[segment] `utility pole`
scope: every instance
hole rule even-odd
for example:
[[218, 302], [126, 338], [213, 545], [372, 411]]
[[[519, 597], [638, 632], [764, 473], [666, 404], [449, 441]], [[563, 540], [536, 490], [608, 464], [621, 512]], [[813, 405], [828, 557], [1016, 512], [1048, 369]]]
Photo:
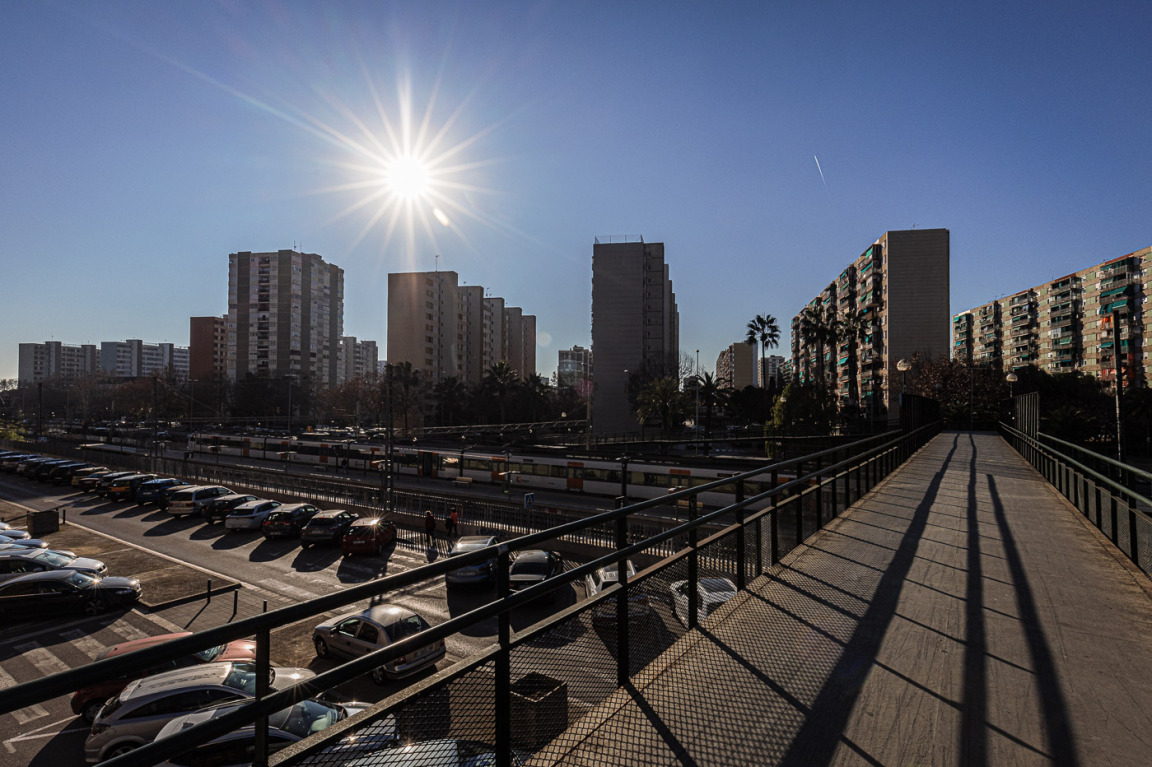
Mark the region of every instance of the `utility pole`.
[[1123, 367], [1121, 353], [1120, 314], [1114, 310], [1111, 315], [1113, 344], [1113, 351], [1115, 367], [1115, 399], [1116, 421], [1116, 451], [1117, 461], [1123, 462], [1123, 428], [1122, 407], [1123, 385]]

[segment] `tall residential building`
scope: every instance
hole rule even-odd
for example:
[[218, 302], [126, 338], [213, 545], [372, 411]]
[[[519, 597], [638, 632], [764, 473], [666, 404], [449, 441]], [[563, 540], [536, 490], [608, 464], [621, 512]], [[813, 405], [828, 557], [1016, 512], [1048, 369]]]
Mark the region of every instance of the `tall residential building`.
[[556, 374], [556, 385], [561, 386], [573, 387], [583, 395], [589, 388], [592, 376], [593, 366], [593, 360], [591, 350], [577, 345], [567, 350], [558, 350], [558, 362]]
[[593, 375], [592, 429], [599, 433], [636, 430], [638, 424], [627, 397], [627, 380], [631, 371], [650, 376], [678, 375], [679, 352], [678, 311], [662, 243], [646, 243], [639, 238], [632, 241], [602, 243], [596, 238], [593, 249], [592, 306], [592, 349], [596, 362]]
[[723, 350], [718, 357], [716, 363], [716, 377], [721, 387], [739, 390], [755, 385], [755, 349], [753, 345], [742, 341], [733, 344]]
[[345, 336], [340, 338], [339, 355], [339, 361], [337, 383], [343, 383], [358, 378], [375, 377], [379, 360], [378, 347], [375, 341], [368, 340], [360, 341], [351, 336]]
[[886, 232], [843, 269], [842, 273], [806, 306], [819, 316], [855, 319], [864, 329], [861, 334], [843, 338], [832, 348], [807, 331], [812, 327], [803, 312], [792, 319], [792, 379], [804, 382], [817, 380], [823, 374], [826, 385], [834, 389], [841, 407], [858, 406], [862, 414], [877, 416], [893, 408], [900, 388], [889, 386], [897, 377], [896, 363], [917, 353], [929, 357], [946, 357], [949, 352], [949, 278], [950, 238], [948, 229], [917, 229]]
[[178, 378], [187, 379], [189, 371], [189, 349], [185, 347], [177, 347], [170, 343], [147, 344], [137, 338], [124, 341], [112, 341], [102, 342], [100, 346], [99, 367], [104, 375], [125, 378], [133, 378], [158, 374], [172, 375]]
[[321, 387], [334, 386], [338, 376], [339, 341], [343, 331], [344, 272], [340, 267], [325, 262], [319, 255], [281, 250], [267, 253], [238, 252], [229, 255], [229, 306], [227, 324], [227, 374], [230, 379], [242, 379], [248, 375], [303, 378]]
[[774, 378], [780, 373], [784, 360], [783, 356], [775, 355], [767, 355], [756, 361], [759, 368], [759, 385], [762, 387], [767, 387], [770, 380]]
[[56, 340], [42, 343], [20, 343], [18, 350], [18, 384], [24, 386], [44, 382], [68, 383], [98, 372], [98, 354], [96, 345], [67, 345]]
[[536, 319], [534, 315], [525, 315], [519, 307], [507, 307], [503, 298], [485, 297], [481, 286], [460, 286], [457, 272], [449, 271], [389, 273], [387, 355], [390, 364], [409, 364], [432, 382], [448, 377], [457, 377], [468, 384], [479, 384], [492, 365], [504, 361], [523, 379], [535, 373]]
[[1119, 314], [1122, 363], [1127, 368], [1127, 379], [1136, 385], [1152, 379], [1152, 356], [1144, 353], [1152, 340], [1152, 314], [1141, 311], [1152, 281], [1152, 245], [1023, 290], [956, 315], [952, 320], [953, 357], [978, 364], [989, 364], [1011, 369], [1033, 365], [1052, 373], [1079, 371], [1111, 382], [1116, 377], [1111, 317], [1113, 310]]
[[190, 317], [189, 379], [195, 381], [225, 380], [227, 371], [227, 316]]

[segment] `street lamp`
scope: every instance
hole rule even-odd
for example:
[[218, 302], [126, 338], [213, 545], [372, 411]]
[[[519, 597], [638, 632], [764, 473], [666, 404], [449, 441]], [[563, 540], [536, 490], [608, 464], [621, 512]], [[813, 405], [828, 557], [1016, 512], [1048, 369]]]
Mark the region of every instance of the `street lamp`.
[[620, 502], [619, 508], [623, 508], [628, 505], [628, 466], [629, 456], [625, 455], [619, 458], [621, 465], [621, 475]]
[[695, 394], [695, 414], [694, 418], [695, 440], [695, 453], [699, 455], [699, 436], [700, 432], [699, 409], [700, 381], [699, 349], [696, 349]]
[[900, 359], [897, 363], [896, 367], [902, 374], [902, 394], [906, 393], [907, 383], [907, 373], [912, 367], [911, 363], [906, 359]]
[[1014, 397], [1014, 384], [1018, 379], [1018, 375], [1014, 371], [1010, 371], [1006, 376], [1006, 380], [1010, 385], [1010, 396]]

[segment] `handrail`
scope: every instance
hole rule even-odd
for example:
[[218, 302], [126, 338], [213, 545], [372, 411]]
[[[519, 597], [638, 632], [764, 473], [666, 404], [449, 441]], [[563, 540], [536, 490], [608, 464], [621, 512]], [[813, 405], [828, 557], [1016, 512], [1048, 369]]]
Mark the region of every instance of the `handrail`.
[[[630, 545], [618, 538], [618, 546], [608, 553], [525, 590], [497, 599], [382, 649], [330, 669], [309, 680], [269, 694], [238, 707], [235, 711], [109, 761], [109, 767], [150, 764], [261, 718], [302, 699], [351, 680], [413, 650], [496, 616], [504, 622], [514, 609], [576, 581], [606, 565], [617, 564], [621, 582], [514, 636], [510, 634], [481, 655], [503, 655], [549, 626], [615, 598], [626, 623], [618, 625], [618, 634], [627, 633], [626, 596], [631, 583], [638, 583], [686, 556], [694, 561], [695, 552], [730, 535], [743, 535], [743, 530], [814, 494], [819, 506], [823, 488], [844, 479], [844, 507], [852, 497], [847, 478], [856, 471], [858, 499], [865, 484], [870, 488], [940, 429], [936, 423], [906, 434], [888, 433], [756, 469], [518, 537], [512, 541], [432, 563], [229, 624], [9, 688], [0, 699], [1, 714], [78, 689], [90, 683], [243, 637], [257, 636], [257, 672], [263, 679], [268, 663], [267, 643], [271, 629], [435, 578], [462, 567], [497, 560], [497, 578], [505, 582], [511, 553], [595, 527], [619, 526], [637, 513], [684, 498], [690, 502], [690, 519]], [[689, 545], [629, 579], [624, 564], [629, 557], [688, 533]], [[698, 517], [695, 513], [698, 494], [735, 484], [737, 502]], [[743, 497], [743, 483], [767, 473], [775, 478], [781, 470], [795, 467], [798, 477], [748, 498]], [[400, 704], [396, 696], [371, 708], [357, 723], [379, 719]], [[695, 531], [735, 514], [736, 521], [696, 542]], [[468, 658], [435, 675], [434, 680], [444, 681], [476, 665]], [[325, 739], [290, 750], [292, 758], [322, 748]], [[741, 587], [746, 555], [742, 544], [735, 553]], [[769, 500], [772, 504], [745, 517], [744, 511]], [[775, 520], [773, 516], [773, 558], [775, 562]], [[832, 515], [836, 513], [836, 495], [832, 494]], [[824, 467], [823, 459], [831, 456], [834, 461]], [[816, 468], [804, 473], [805, 463]], [[835, 459], [842, 450], [847, 457]]]

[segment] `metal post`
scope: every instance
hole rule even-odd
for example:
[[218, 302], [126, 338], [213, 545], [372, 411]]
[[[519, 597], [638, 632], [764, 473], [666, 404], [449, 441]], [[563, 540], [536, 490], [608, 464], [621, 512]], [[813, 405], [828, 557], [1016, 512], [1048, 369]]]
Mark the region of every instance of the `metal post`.
[[[261, 628], [256, 635], [256, 679], [255, 696], [258, 701], [269, 694], [270, 687], [271, 666], [270, 661], [270, 632], [268, 628]], [[255, 719], [254, 726], [255, 737], [253, 761], [254, 767], [266, 767], [268, 762], [268, 719], [265, 714]]]
[[[498, 615], [498, 634], [499, 650], [495, 659], [495, 739], [497, 764], [506, 767], [510, 766], [511, 743], [511, 683], [510, 612], [506, 610]], [[507, 544], [498, 547], [496, 580], [498, 585], [498, 599], [502, 601], [507, 599], [510, 594], [508, 575], [510, 560]]]
[[[778, 515], [779, 493], [775, 491], [771, 497], [770, 528], [770, 539], [771, 561], [773, 565], [779, 560], [778, 525]], [[773, 490], [778, 486], [778, 470], [773, 470], [771, 477]]]
[[[617, 577], [620, 588], [617, 597], [616, 631], [617, 635], [617, 686], [625, 686], [630, 675], [630, 661], [628, 606], [629, 583], [627, 569], [627, 558], [620, 555], [617, 559]], [[622, 551], [627, 548], [627, 519], [624, 514], [616, 519], [616, 549]]]
[[[698, 541], [698, 528], [693, 527], [688, 530], [688, 544], [689, 548], [688, 561], [688, 581], [687, 585], [688, 613], [688, 630], [696, 628], [698, 621], [699, 582], [697, 545]], [[695, 521], [697, 517], [697, 496], [691, 496], [689, 503], [689, 522]]]
[[815, 459], [816, 486], [815, 491], [815, 529], [820, 530], [823, 526], [823, 487], [821, 470], [823, 461], [819, 454]]
[[[747, 512], [745, 507], [741, 506], [737, 511], [736, 551], [736, 585], [738, 590], [744, 590], [746, 581], [746, 557], [745, 553], [746, 541], [745, 523]], [[761, 546], [760, 525], [757, 523], [756, 550], [757, 565], [759, 569]], [[737, 483], [736, 501], [738, 504], [744, 500], [744, 490], [743, 479]]]
[[1116, 451], [1117, 461], [1124, 462], [1123, 447], [1122, 409], [1123, 379], [1123, 366], [1121, 358], [1120, 316], [1118, 311], [1112, 311], [1113, 337], [1113, 352], [1115, 367], [1115, 398], [1116, 420]]

